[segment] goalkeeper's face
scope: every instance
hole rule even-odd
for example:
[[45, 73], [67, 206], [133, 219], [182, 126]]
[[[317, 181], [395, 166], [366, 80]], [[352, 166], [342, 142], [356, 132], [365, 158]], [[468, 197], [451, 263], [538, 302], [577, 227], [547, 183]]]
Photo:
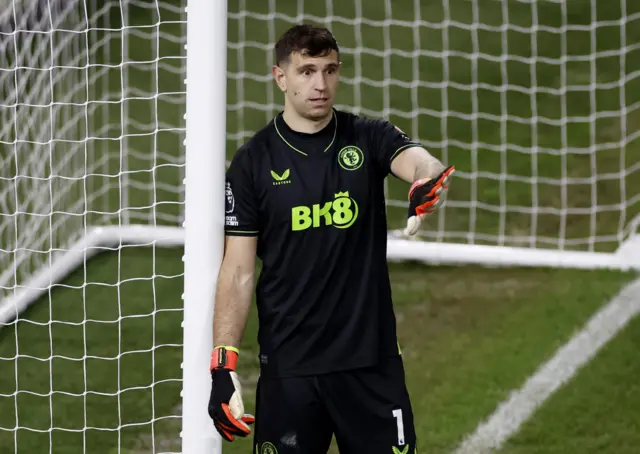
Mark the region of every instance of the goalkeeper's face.
[[299, 116], [313, 120], [317, 120], [328, 117], [331, 113], [339, 81], [340, 64], [337, 52], [333, 51], [324, 56], [311, 57], [300, 53], [294, 53], [289, 57], [289, 61], [279, 67], [274, 68], [274, 75], [279, 86], [285, 94], [287, 103]]

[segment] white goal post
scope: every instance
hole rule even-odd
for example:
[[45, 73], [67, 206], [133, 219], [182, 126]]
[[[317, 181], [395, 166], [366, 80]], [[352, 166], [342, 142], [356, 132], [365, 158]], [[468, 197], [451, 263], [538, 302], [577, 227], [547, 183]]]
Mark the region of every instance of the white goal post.
[[[184, 288], [182, 378], [182, 451], [206, 454], [221, 451], [220, 440], [203, 405], [211, 383], [207, 367], [212, 347], [212, 320], [214, 286], [223, 250], [223, 200], [219, 186], [224, 179], [226, 121], [226, 75], [224, 59], [212, 58], [226, 53], [226, 1], [197, 0], [186, 2], [127, 0], [2, 0], [0, 15], [0, 78], [2, 127], [0, 158], [0, 328], [17, 324], [26, 308], [77, 269], [86, 267], [89, 259], [100, 252], [118, 250], [124, 247], [184, 247]], [[145, 11], [155, 22], [134, 26], [129, 8]], [[0, 432], [39, 431], [16, 421], [14, 429], [0, 424]], [[167, 182], [158, 177], [166, 169], [171, 169]], [[178, 112], [168, 122], [162, 111]], [[14, 396], [33, 391], [16, 389]], [[137, 51], [146, 42], [142, 58]], [[189, 58], [185, 58], [188, 40], [190, 44]], [[143, 110], [151, 107], [151, 120]]]
[[[275, 40], [286, 27], [303, 21], [326, 25], [335, 33], [342, 51], [343, 73], [337, 108], [369, 116], [389, 119], [443, 160], [457, 167], [448, 202], [414, 239], [402, 235], [407, 186], [390, 178], [387, 187], [389, 225], [388, 260], [493, 266], [640, 269], [640, 64], [640, 45], [626, 36], [640, 36], [640, 11], [624, 0], [615, 0], [617, 15], [600, 17], [597, 0], [575, 2], [520, 0], [443, 0], [439, 2], [375, 0], [104, 0], [0, 0], [0, 328], [17, 325], [26, 309], [43, 295], [50, 296], [74, 270], [86, 270], [92, 256], [129, 247], [184, 247], [184, 318], [182, 416], [182, 451], [191, 454], [219, 452], [220, 444], [204, 405], [210, 382], [206, 367], [211, 349], [214, 284], [223, 251], [224, 167], [232, 152], [283, 107], [270, 75]], [[572, 14], [581, 4], [589, 15]], [[0, 425], [0, 433], [18, 430]]]

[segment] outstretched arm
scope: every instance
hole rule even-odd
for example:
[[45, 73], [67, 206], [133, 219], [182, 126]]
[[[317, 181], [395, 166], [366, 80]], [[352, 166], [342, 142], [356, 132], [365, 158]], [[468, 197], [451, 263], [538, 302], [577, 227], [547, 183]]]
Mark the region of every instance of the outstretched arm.
[[401, 130], [388, 121], [373, 121], [374, 131], [372, 140], [376, 158], [382, 171], [385, 176], [390, 172], [411, 185], [408, 196], [409, 204], [406, 233], [413, 236], [418, 230], [423, 219], [435, 211], [445, 198], [451, 176], [455, 170], [452, 166], [446, 167], [436, 158], [429, 153], [420, 143], [413, 141]]

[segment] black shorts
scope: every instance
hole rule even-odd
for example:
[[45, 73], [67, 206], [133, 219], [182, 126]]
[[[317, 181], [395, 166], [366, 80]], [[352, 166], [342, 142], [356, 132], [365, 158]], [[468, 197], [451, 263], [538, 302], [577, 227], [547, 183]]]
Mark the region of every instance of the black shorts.
[[373, 367], [305, 377], [275, 378], [260, 377], [257, 388], [253, 452], [259, 454], [326, 454], [334, 434], [341, 454], [413, 454], [417, 452], [413, 413], [406, 385], [402, 357], [387, 358], [383, 364]]

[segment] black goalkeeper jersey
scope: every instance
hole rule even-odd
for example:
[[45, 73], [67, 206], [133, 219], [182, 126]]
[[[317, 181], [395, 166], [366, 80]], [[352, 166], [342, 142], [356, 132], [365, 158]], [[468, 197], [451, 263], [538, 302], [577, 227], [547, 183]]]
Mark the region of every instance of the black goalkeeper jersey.
[[227, 235], [258, 236], [258, 256], [263, 263], [256, 290], [258, 314], [261, 374], [276, 376], [310, 375], [373, 365], [382, 357], [398, 355], [396, 325], [387, 266], [387, 227], [383, 184], [393, 159], [404, 149], [417, 145], [388, 121], [368, 119], [334, 110], [333, 119], [324, 129], [314, 134], [297, 133], [289, 128], [280, 113], [236, 152], [227, 172], [225, 230]]

